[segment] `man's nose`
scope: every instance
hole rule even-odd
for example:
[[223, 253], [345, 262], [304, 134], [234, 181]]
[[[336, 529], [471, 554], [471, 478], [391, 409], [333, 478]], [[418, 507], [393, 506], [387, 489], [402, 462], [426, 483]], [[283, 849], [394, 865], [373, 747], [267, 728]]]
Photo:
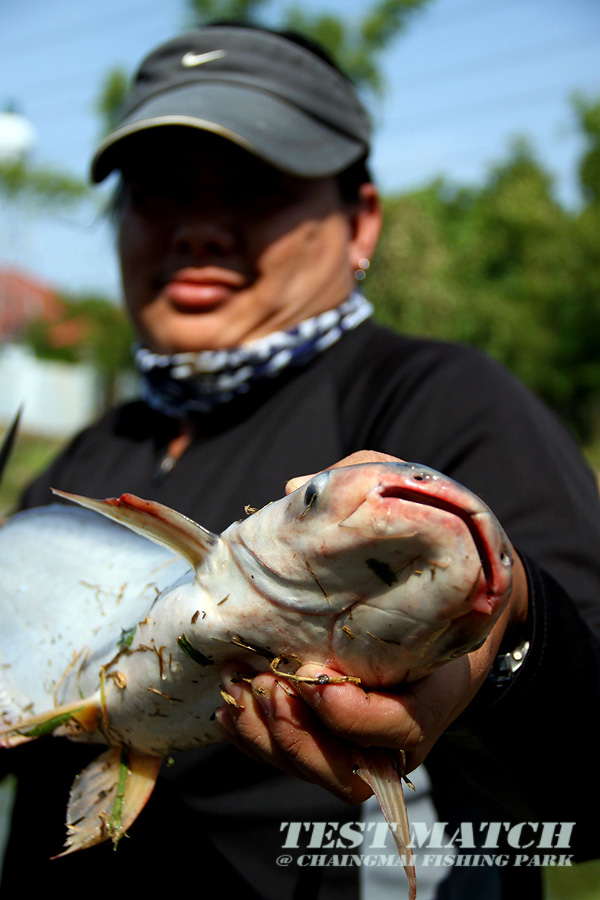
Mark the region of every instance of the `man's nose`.
[[205, 213], [200, 215], [191, 210], [186, 210], [181, 216], [173, 229], [172, 238], [174, 247], [180, 255], [188, 255], [195, 258], [212, 257], [218, 258], [227, 256], [234, 251], [237, 241], [237, 226], [232, 216], [223, 214], [212, 216]]

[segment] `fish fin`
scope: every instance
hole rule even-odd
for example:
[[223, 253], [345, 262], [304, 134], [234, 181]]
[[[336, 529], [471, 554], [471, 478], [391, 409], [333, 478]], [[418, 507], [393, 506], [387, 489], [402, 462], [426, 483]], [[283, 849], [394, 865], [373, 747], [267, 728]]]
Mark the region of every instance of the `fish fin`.
[[61, 728], [61, 734], [72, 735], [83, 732], [92, 732], [96, 729], [101, 710], [97, 698], [91, 697], [52, 708], [42, 713], [24, 718], [16, 723], [12, 723], [0, 729], [0, 747], [8, 748], [33, 739], [52, 733]]
[[157, 543], [167, 547], [185, 559], [195, 570], [201, 565], [205, 557], [219, 540], [218, 536], [200, 526], [189, 518], [157, 502], [144, 500], [132, 494], [124, 494], [120, 497], [103, 500], [96, 500], [54, 489], [53, 493], [115, 520], [130, 529]]
[[102, 753], [77, 776], [71, 790], [67, 813], [67, 837], [61, 857], [111, 839], [115, 847], [138, 816], [152, 793], [163, 758], [115, 745]]
[[18, 431], [20, 419], [24, 407], [21, 405], [16, 414], [11, 424], [4, 435], [0, 449], [0, 481], [2, 480], [2, 476], [6, 465], [12, 453]]
[[410, 843], [410, 831], [402, 783], [402, 776], [399, 771], [398, 765], [391, 752], [376, 748], [369, 748], [355, 754], [356, 769], [355, 773], [372, 788], [388, 824], [403, 862], [409, 885], [409, 900], [416, 900], [417, 882], [412, 847]]

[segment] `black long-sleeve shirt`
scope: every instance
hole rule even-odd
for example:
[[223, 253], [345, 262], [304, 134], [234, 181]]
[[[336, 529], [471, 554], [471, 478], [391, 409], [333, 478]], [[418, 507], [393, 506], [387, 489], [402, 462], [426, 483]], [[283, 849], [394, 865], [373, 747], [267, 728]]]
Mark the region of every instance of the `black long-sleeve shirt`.
[[[487, 685], [431, 752], [427, 762], [442, 820], [460, 819], [465, 806], [486, 821], [577, 821], [571, 852], [581, 859], [600, 855], [600, 836], [592, 797], [600, 797], [600, 775], [594, 743], [600, 686], [600, 506], [595, 482], [570, 437], [551, 412], [500, 367], [473, 349], [397, 335], [366, 322], [304, 368], [291, 370], [197, 420], [195, 438], [166, 480], [156, 479], [157, 469], [179, 425], [137, 401], [116, 409], [74, 439], [57, 461], [25, 492], [23, 507], [53, 503], [50, 486], [99, 498], [128, 491], [169, 505], [216, 532], [243, 515], [245, 504], [258, 507], [282, 495], [287, 478], [316, 471], [358, 449], [374, 449], [437, 468], [472, 489], [491, 507], [526, 564], [529, 580], [531, 649], [511, 686], [501, 690]], [[224, 746], [182, 755], [160, 781], [149, 804], [116, 854], [104, 846], [47, 864], [38, 863], [41, 884], [78, 884], [94, 861], [111, 881], [153, 886], [160, 871], [172, 869], [178, 884], [194, 885], [203, 864], [217, 866], [224, 891], [243, 888], [245, 897], [355, 898], [357, 870], [280, 869], [275, 865], [282, 821], [355, 821], [358, 813], [314, 786], [295, 781]], [[3, 767], [16, 767], [21, 777], [14, 829], [6, 861], [3, 890], [22, 883], [24, 859], [28, 868], [59, 850], [63, 835], [62, 820], [70, 781], [94, 752], [57, 739], [34, 742], [4, 754]]]

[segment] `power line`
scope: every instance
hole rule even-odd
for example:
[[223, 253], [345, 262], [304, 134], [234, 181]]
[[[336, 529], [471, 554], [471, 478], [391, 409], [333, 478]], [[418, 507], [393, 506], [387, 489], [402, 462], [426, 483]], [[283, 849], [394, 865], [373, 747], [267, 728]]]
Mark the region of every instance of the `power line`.
[[[444, 80], [444, 87], [451, 80], [467, 72], [476, 83], [482, 72], [511, 71], [506, 63], [517, 58], [520, 62], [533, 61], [565, 53], [577, 42], [579, 48], [587, 46], [597, 38], [598, 30], [593, 30], [535, 43], [519, 49], [499, 51], [491, 55], [411, 74], [411, 84], [409, 90], [411, 94], [436, 81]], [[451, 108], [423, 111], [413, 115], [385, 116], [385, 127], [418, 128], [420, 133], [442, 128], [447, 120], [464, 120], [468, 117], [488, 118], [490, 114], [497, 114], [507, 108], [526, 108], [546, 102], [551, 93], [565, 88], [564, 82], [558, 85], [539, 85], [532, 89], [505, 94], [495, 99], [477, 100], [467, 99]], [[85, 80], [86, 69], [68, 76], [69, 85], [79, 86], [75, 93], [61, 92], [60, 96], [43, 97], [43, 89], [54, 83], [46, 81], [32, 85], [38, 96], [38, 109], [46, 110], [57, 103], [62, 107], [62, 134], [68, 134], [68, 115], [73, 122], [74, 107], [78, 105], [77, 113], [83, 112], [81, 107], [92, 99], [90, 92], [83, 93], [81, 86]], [[476, 1], [463, 3], [457, 10], [443, 10], [446, 17], [452, 16], [452, 24], [467, 16], [471, 19], [475, 13], [480, 20], [517, 7], [522, 8], [530, 5], [527, 0], [493, 6]], [[142, 9], [158, 9], [144, 0], [144, 3], [134, 3], [125, 9], [128, 15], [136, 15]], [[85, 31], [90, 32], [89, 21], [100, 21], [106, 26], [106, 15], [101, 18], [97, 16], [86, 16]], [[71, 35], [82, 29], [82, 19], [70, 27]], [[49, 32], [44, 32], [45, 43], [49, 43]], [[66, 31], [62, 27], [59, 31], [63, 37]], [[69, 139], [69, 149], [73, 148], [73, 141]], [[67, 77], [59, 75], [59, 83]], [[94, 29], [101, 32], [106, 29]], [[32, 49], [28, 42], [28, 51]]]
[[[600, 34], [600, 28], [564, 36], [559, 40], [554, 39], [516, 49], [506, 50], [493, 54], [460, 61], [458, 64], [452, 64], [411, 74], [411, 92], [425, 88], [444, 79], [446, 83], [455, 76], [469, 75], [476, 78], [481, 71], [489, 73], [505, 68], [505, 63], [516, 59], [520, 63], [526, 64], [554, 57], [576, 47], [580, 50], [588, 46], [595, 45]], [[78, 68], [75, 72], [63, 73], [44, 79], [43, 83], [38, 79], [20, 84], [19, 91], [36, 90], [41, 84], [45, 90], [57, 90], [62, 84], [72, 86], [74, 77], [80, 81], [88, 76], [95, 75], [97, 70], [97, 66], [86, 68]]]
[[488, 0], [487, 4], [483, 3], [482, 0], [471, 0], [473, 1], [464, 3], [456, 9], [444, 9], [436, 12], [436, 20], [443, 23], [443, 19], [450, 19], [448, 26], [453, 27], [456, 23], [460, 24], [464, 20], [471, 22], [475, 19], [483, 17], [486, 18], [499, 12], [503, 13], [513, 7], [523, 8], [531, 5], [532, 0], [499, 0], [495, 6], [491, 6]]
[[528, 89], [521, 89], [495, 97], [488, 97], [476, 100], [469, 99], [461, 103], [435, 110], [420, 110], [414, 114], [387, 117], [386, 124], [386, 129], [394, 125], [404, 128], [417, 126], [421, 132], [437, 127], [438, 123], [450, 120], [454, 121], [470, 116], [474, 113], [481, 113], [485, 116], [494, 115], [506, 108], [525, 107], [541, 102], [547, 97], [551, 97], [555, 100], [559, 99], [559, 91], [566, 89], [563, 81], [559, 83], [547, 84]]
[[[0, 39], [0, 51], [5, 59], [13, 57], [21, 60], [29, 53], [33, 53], [40, 49], [54, 48], [92, 33], [95, 37], [114, 34], [115, 26], [122, 30], [125, 19], [134, 19], [147, 25], [149, 15], [155, 15], [162, 20], [157, 13], [165, 11], [164, 0], [142, 0], [136, 3], [132, 0], [128, 0], [127, 4], [120, 7], [114, 14], [117, 22], [108, 17], [106, 10], [83, 17], [74, 22], [59, 24], [53, 27], [29, 30], [25, 37], [15, 39], [15, 35]], [[503, 0], [493, 7], [478, 0], [464, 4], [456, 10], [436, 10], [436, 29], [441, 23], [441, 28], [452, 27], [464, 20], [487, 19], [510, 10], [514, 7], [521, 8], [531, 5], [534, 0]], [[180, 5], [181, 18], [179, 26], [174, 17], [174, 32], [183, 28], [185, 5]], [[420, 22], [426, 21], [429, 10], [424, 10]], [[451, 19], [447, 26], [444, 19]], [[340, 8], [340, 15], [345, 11]], [[402, 33], [397, 39], [402, 40]]]
[[[376, 148], [373, 165], [377, 168], [386, 168], [386, 160], [393, 156], [395, 166], [402, 170], [424, 166], [430, 170], [441, 170], [448, 167], [448, 162], [476, 160], [484, 156], [493, 157], [492, 164], [505, 159], [510, 152], [510, 142], [500, 146], [498, 140], [489, 140], [483, 143], [475, 144], [471, 143], [449, 144], [431, 143], [426, 150], [420, 149], [416, 156], [409, 140], [403, 147], [403, 142], [396, 142], [390, 150], [388, 141], [382, 140]], [[537, 135], [537, 143], [543, 140], [543, 148], [558, 142], [557, 134], [546, 131], [546, 135]], [[542, 160], [544, 153], [535, 145], [532, 149], [534, 158]]]
[[514, 60], [526, 64], [555, 57], [564, 52], [569, 52], [576, 47], [580, 50], [590, 45], [596, 45], [600, 32], [600, 27], [563, 37], [559, 40], [554, 39], [518, 48], [513, 48], [484, 56], [469, 59], [437, 68], [411, 74], [414, 78], [415, 83], [411, 85], [411, 92], [427, 87], [444, 79], [445, 83], [454, 76], [468, 75], [474, 77], [483, 71], [490, 73], [505, 68], [505, 63]]
[[[591, 32], [572, 34], [560, 41], [554, 40], [532, 45], [516, 50], [500, 52], [487, 58], [481, 58], [416, 74], [410, 88], [411, 94], [443, 79], [445, 88], [453, 76], [468, 73], [475, 82], [482, 71], [491, 74], [495, 71], [507, 71], [506, 61], [517, 58], [521, 62], [529, 62], [550, 57], [569, 50], [576, 43], [579, 49], [595, 43], [600, 29]], [[38, 97], [37, 109], [46, 110], [58, 104], [64, 109], [72, 108], [74, 103], [82, 104], [90, 101], [89, 89], [78, 90], [76, 94], [62, 92], [47, 99]], [[425, 116], [437, 119], [446, 117], [449, 113], [446, 107], [442, 113], [435, 110], [430, 110], [416, 117], [417, 123]], [[74, 76], [62, 76], [54, 80], [54, 85], [68, 79], [69, 84], [73, 84]], [[473, 101], [452, 108], [449, 114], [454, 115], [456, 110], [460, 111]], [[515, 98], [522, 101], [522, 91], [509, 95], [508, 100]], [[81, 85], [84, 73], [80, 71], [76, 72], [77, 83]], [[553, 88], [543, 85], [533, 90], [546, 92]], [[407, 122], [402, 115], [395, 120]], [[480, 101], [475, 101], [475, 109], [479, 109]], [[497, 110], [497, 102], [493, 100], [493, 109]], [[53, 81], [46, 81], [44, 86], [52, 85]], [[408, 123], [414, 122], [415, 118], [408, 117]], [[390, 119], [386, 116], [386, 125], [390, 125]], [[500, 102], [503, 106], [505, 101], [501, 97]], [[38, 85], [33, 83], [29, 89]]]
[[[4, 39], [0, 38], [0, 50], [4, 58], [14, 57], [21, 60], [29, 54], [34, 53], [40, 49], [55, 48], [92, 33], [96, 36], [113, 33], [116, 27], [121, 29], [125, 20], [133, 18], [141, 19], [143, 24], [147, 24], [149, 15], [156, 14], [157, 20], [162, 19], [165, 9], [164, 0], [143, 0], [137, 3], [132, 0], [128, 0], [127, 5], [122, 5], [114, 15], [118, 22], [107, 18], [107, 10], [103, 9], [71, 22], [59, 22], [53, 27], [28, 30], [27, 35], [21, 38], [12, 34]], [[81, 7], [89, 11], [91, 6]], [[174, 30], [178, 25], [174, 20]], [[183, 8], [181, 12], [183, 19]]]

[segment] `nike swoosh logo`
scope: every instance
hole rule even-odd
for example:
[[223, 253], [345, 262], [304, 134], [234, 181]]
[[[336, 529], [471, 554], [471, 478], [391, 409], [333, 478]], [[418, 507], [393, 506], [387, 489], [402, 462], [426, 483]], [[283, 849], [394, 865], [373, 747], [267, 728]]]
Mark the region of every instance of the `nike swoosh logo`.
[[186, 52], [181, 60], [181, 65], [188, 68], [197, 66], [223, 57], [226, 55], [226, 51], [222, 50], [216, 50], [203, 53], [195, 53], [191, 51]]

